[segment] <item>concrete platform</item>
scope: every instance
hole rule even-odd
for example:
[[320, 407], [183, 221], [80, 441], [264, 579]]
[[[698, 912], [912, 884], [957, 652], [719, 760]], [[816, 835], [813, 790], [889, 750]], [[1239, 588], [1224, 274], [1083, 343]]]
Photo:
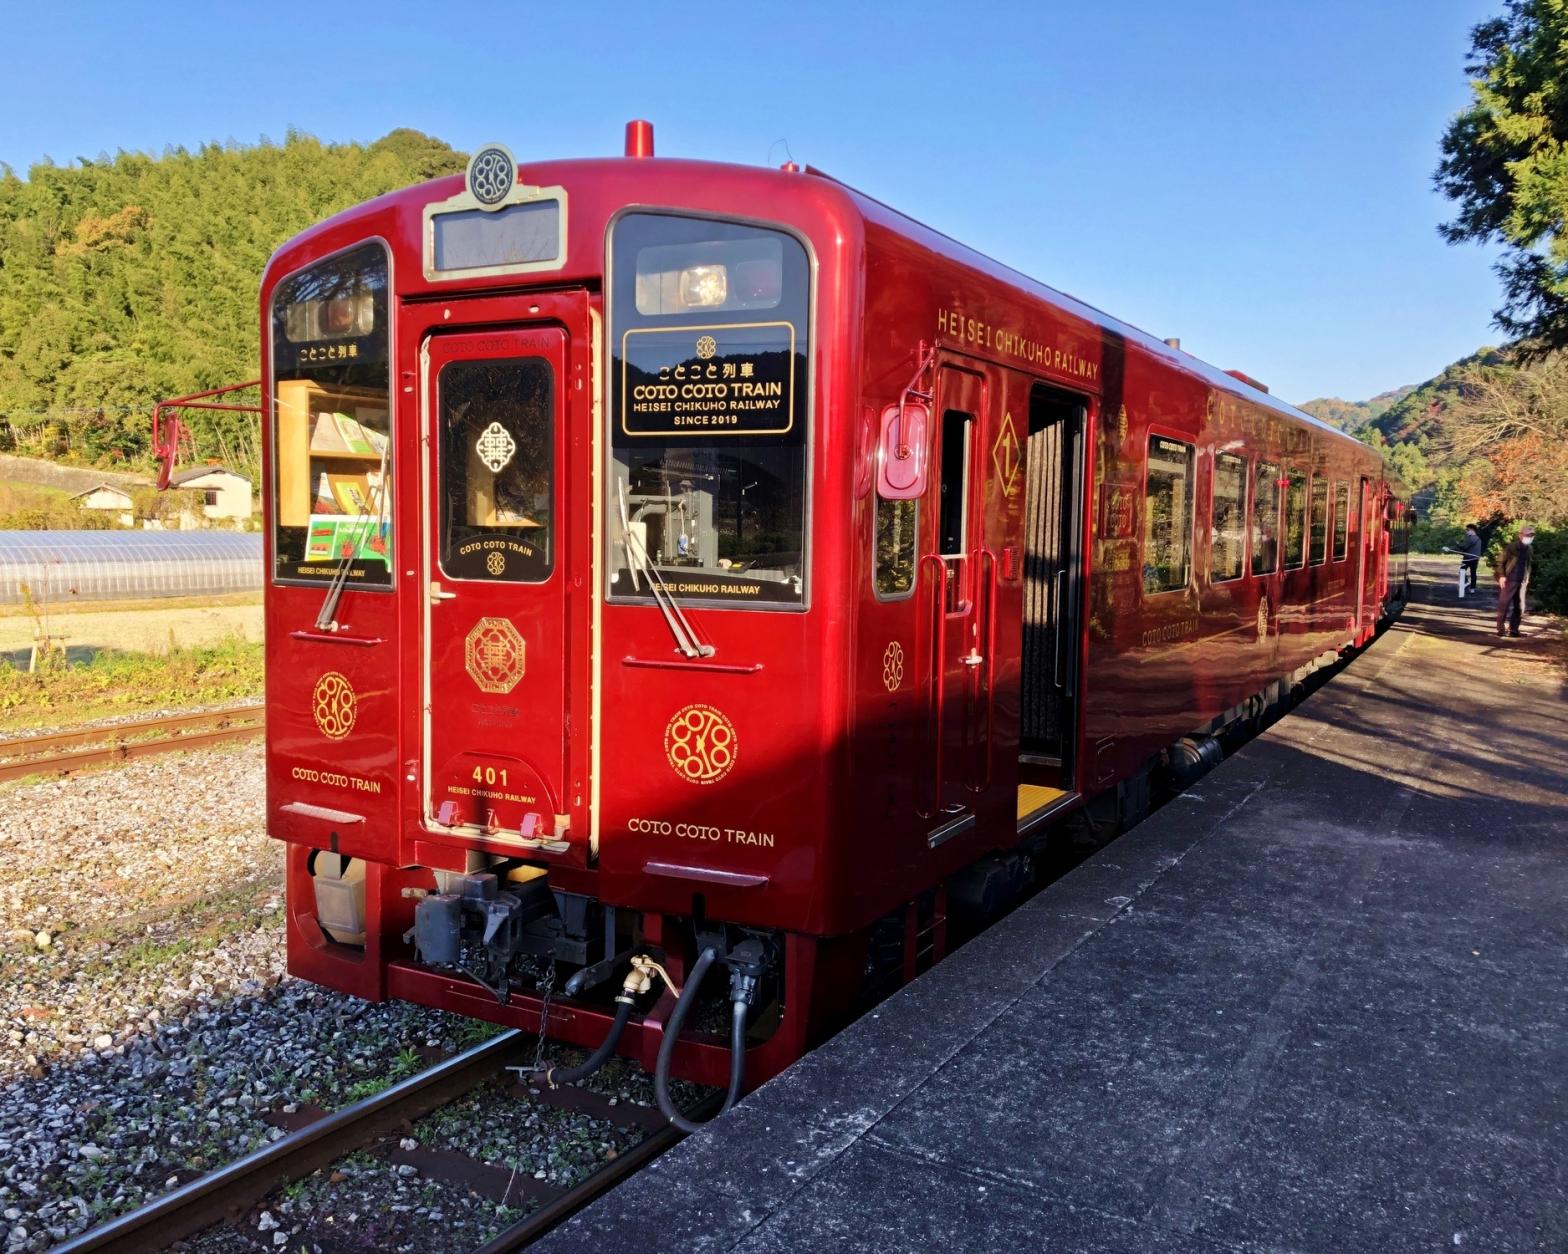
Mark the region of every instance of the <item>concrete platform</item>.
[[1568, 707], [1560, 652], [1535, 620], [1523, 641], [1497, 641], [1488, 604], [1418, 606], [1299, 710], [1176, 801], [545, 1240], [548, 1250], [1474, 1250], [1568, 1250]]

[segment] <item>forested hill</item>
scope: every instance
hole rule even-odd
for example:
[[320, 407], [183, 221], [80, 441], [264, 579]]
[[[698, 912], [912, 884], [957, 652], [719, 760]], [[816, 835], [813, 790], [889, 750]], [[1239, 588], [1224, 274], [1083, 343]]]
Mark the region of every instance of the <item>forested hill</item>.
[[1392, 406], [1401, 401], [1415, 389], [1412, 384], [1378, 395], [1366, 401], [1353, 402], [1335, 398], [1320, 398], [1305, 402], [1299, 408], [1322, 420], [1353, 434], [1387, 411]]
[[[141, 464], [146, 456], [150, 408], [157, 399], [253, 378], [259, 369], [257, 291], [267, 258], [286, 239], [335, 212], [393, 189], [463, 169], [467, 157], [440, 140], [404, 128], [369, 144], [326, 144], [294, 132], [283, 142], [168, 150], [161, 158], [130, 152], [62, 167], [47, 162], [31, 167], [25, 179], [0, 164], [0, 449], [104, 466]], [[201, 453], [244, 463], [254, 457], [253, 416], [202, 415], [193, 417]]]

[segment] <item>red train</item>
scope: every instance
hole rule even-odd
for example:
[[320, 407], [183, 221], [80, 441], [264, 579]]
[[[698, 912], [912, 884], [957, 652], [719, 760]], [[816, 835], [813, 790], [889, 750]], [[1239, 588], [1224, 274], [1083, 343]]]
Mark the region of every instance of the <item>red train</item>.
[[[1003, 267], [810, 168], [757, 169], [652, 157], [651, 127], [630, 125], [626, 157], [527, 164], [491, 145], [456, 176], [382, 197], [319, 225], [277, 251], [261, 286], [268, 533], [268, 826], [287, 846], [289, 962], [293, 973], [368, 999], [401, 998], [532, 1030], [546, 1007], [550, 1035], [715, 1085], [760, 1083], [852, 1014], [870, 975], [911, 971], [942, 949], [946, 888], [982, 905], [1014, 892], [1026, 852], [1073, 813], [1092, 826], [1137, 817], [1154, 768], [1201, 765], [1215, 732], [1267, 716], [1302, 666], [1368, 638], [1401, 596], [1399, 493], [1375, 452], [1229, 374]], [[699, 996], [718, 1003], [717, 1031], [681, 1030]]]

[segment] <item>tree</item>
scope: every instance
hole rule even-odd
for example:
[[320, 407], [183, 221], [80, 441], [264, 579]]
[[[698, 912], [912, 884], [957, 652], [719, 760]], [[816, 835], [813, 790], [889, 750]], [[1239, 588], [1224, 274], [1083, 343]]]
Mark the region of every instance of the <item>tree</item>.
[[1502, 244], [1506, 253], [1495, 267], [1504, 286], [1504, 302], [1494, 315], [1497, 325], [1521, 342], [1521, 356], [1528, 357], [1568, 346], [1568, 0], [1507, 0], [1507, 13], [1474, 27], [1468, 72], [1474, 101], [1451, 122], [1442, 140], [1443, 158], [1434, 176], [1437, 188], [1459, 205], [1456, 217], [1439, 228], [1448, 241]]

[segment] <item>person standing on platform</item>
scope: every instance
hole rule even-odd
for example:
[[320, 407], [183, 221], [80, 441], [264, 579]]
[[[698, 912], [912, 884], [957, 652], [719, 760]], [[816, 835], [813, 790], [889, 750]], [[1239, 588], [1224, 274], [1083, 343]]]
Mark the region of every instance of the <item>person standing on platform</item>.
[[1458, 551], [1462, 559], [1461, 563], [1465, 577], [1462, 583], [1463, 590], [1461, 595], [1472, 595], [1478, 591], [1478, 567], [1484, 548], [1476, 524], [1466, 524], [1464, 536], [1460, 542]]
[[[1531, 553], [1535, 532], [1532, 526], [1522, 528], [1517, 538], [1506, 544], [1499, 561], [1498, 572], [1500, 583], [1496, 622], [1497, 636], [1519, 637], [1521, 619], [1527, 616], [1527, 593], [1531, 564]], [[1505, 634], [1505, 618], [1509, 627]]]

